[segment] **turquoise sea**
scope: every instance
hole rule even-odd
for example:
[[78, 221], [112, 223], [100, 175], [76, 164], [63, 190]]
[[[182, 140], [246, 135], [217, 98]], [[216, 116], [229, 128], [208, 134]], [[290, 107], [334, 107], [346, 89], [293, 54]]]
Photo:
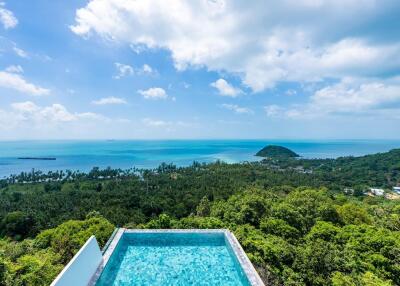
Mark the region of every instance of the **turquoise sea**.
[[[400, 140], [332, 140], [328, 141], [296, 140], [189, 140], [125, 140], [71, 141], [6, 141], [0, 142], [0, 177], [17, 174], [23, 171], [40, 170], [44, 171], [69, 169], [74, 170], [87, 171], [96, 166], [104, 168], [109, 166], [115, 168], [130, 168], [134, 166], [140, 168], [152, 168], [158, 166], [161, 162], [173, 163], [179, 166], [190, 165], [193, 161], [206, 162], [212, 162], [219, 159], [228, 163], [259, 160], [254, 154], [265, 145], [272, 144], [284, 146], [289, 148], [306, 158], [335, 158], [341, 156], [357, 156], [388, 151], [394, 148], [400, 148]], [[18, 157], [56, 157], [55, 161], [33, 160], [22, 160]]]

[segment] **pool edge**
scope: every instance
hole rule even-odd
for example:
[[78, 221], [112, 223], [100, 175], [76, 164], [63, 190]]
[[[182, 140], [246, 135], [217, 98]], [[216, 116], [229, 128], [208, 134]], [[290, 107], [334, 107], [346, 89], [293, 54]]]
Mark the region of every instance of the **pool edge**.
[[238, 261], [251, 286], [265, 286], [262, 280], [237, 239], [231, 231], [227, 229], [131, 229], [119, 228], [116, 233], [114, 237], [108, 246], [107, 250], [104, 252], [102, 261], [99, 266], [89, 283], [88, 286], [95, 286], [96, 283], [123, 235], [125, 233], [195, 233], [220, 233], [224, 234], [225, 238], [228, 242]]
[[124, 228], [118, 228], [118, 229], [115, 234], [108, 246], [106, 250], [103, 254], [102, 260], [95, 273], [88, 284], [88, 286], [95, 286], [96, 283], [101, 274], [108, 262], [111, 256], [119, 242], [126, 229]]
[[261, 278], [245, 252], [236, 237], [231, 231], [227, 230], [225, 230], [225, 236], [228, 240], [231, 247], [235, 254], [235, 255], [239, 262], [247, 278], [252, 286], [265, 286]]

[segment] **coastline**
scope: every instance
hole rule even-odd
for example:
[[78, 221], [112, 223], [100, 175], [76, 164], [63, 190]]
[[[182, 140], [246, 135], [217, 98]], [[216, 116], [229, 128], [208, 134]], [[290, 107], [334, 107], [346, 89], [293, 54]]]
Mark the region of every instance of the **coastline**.
[[[18, 174], [22, 172], [29, 172], [33, 169], [45, 172], [60, 170], [77, 170], [88, 173], [93, 167], [105, 168], [109, 167], [114, 168], [128, 169], [133, 167], [151, 169], [159, 166], [162, 162], [171, 163], [179, 167], [189, 166], [195, 161], [202, 163], [210, 163], [219, 160], [229, 163], [238, 163], [248, 161], [260, 161], [259, 157], [253, 156], [257, 151], [269, 144], [281, 145], [294, 151], [304, 158], [335, 158], [343, 156], [359, 156], [387, 151], [400, 147], [400, 140], [288, 140], [261, 140], [257, 139], [235, 140], [219, 140], [204, 139], [200, 140], [92, 140], [88, 141], [84, 140], [26, 141], [0, 141], [0, 178], [14, 174]], [[16, 158], [55, 158], [58, 160], [22, 160]]]

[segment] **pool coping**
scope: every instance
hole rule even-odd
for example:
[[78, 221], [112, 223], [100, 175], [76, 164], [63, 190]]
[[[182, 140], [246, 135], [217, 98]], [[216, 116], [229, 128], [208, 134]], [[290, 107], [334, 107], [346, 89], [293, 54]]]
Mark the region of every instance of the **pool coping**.
[[104, 254], [107, 250], [109, 246], [114, 239], [114, 238], [117, 233], [119, 229], [120, 228], [115, 228], [113, 232], [104, 246], [101, 250], [103, 256]]
[[223, 233], [228, 241], [238, 261], [242, 268], [245, 275], [252, 286], [265, 286], [262, 280], [237, 239], [234, 234], [227, 229], [131, 229], [119, 228], [116, 232], [113, 238], [109, 244], [106, 250], [103, 254], [103, 259], [95, 273], [87, 286], [95, 286], [95, 285], [103, 270], [106, 266], [113, 252], [117, 246], [121, 238], [124, 233]]

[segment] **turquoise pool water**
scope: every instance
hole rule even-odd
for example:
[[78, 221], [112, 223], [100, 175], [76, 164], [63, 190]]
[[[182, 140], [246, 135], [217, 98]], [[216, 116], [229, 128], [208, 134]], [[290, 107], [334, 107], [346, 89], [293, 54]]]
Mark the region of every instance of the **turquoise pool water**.
[[112, 285], [116, 286], [149, 285], [250, 285], [243, 271], [223, 233], [124, 233], [99, 279], [95, 285], [99, 286]]

